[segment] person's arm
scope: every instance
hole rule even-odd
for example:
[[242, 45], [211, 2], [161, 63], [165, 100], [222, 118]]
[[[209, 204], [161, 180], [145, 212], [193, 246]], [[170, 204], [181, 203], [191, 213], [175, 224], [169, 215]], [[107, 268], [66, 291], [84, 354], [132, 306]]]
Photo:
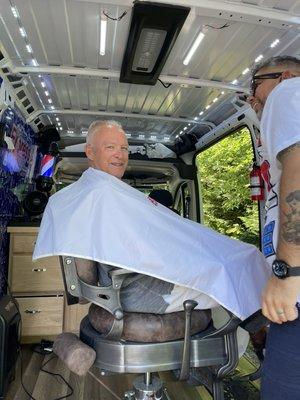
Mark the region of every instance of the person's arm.
[[[292, 194], [300, 197], [300, 142], [282, 151], [278, 156], [282, 167], [282, 172], [280, 184], [280, 198], [279, 202], [280, 206], [279, 231], [277, 254], [277, 259], [282, 260], [291, 266], [300, 266], [300, 201], [294, 200], [294, 210], [292, 210], [287, 197]], [[280, 323], [293, 320], [297, 318], [298, 312], [295, 306], [298, 297], [300, 293], [300, 277], [289, 277], [285, 279], [279, 279], [274, 276], [269, 281], [263, 293], [263, 301], [262, 306], [263, 314], [273, 322]], [[278, 314], [281, 310], [285, 314]]]

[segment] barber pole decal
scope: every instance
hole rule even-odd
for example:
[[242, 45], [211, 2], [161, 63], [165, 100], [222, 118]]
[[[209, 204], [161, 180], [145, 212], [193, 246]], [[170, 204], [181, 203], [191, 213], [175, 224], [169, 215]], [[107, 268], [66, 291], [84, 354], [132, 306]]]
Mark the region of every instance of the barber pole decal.
[[52, 177], [54, 172], [54, 165], [55, 157], [54, 157], [50, 155], [44, 155], [41, 161], [41, 168], [40, 175], [46, 177]]

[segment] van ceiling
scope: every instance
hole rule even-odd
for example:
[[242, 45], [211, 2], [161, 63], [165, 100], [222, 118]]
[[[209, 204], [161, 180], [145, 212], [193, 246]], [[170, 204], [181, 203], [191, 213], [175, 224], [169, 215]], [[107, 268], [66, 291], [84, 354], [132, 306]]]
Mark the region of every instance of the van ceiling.
[[[244, 100], [237, 97], [248, 92], [250, 75], [248, 70], [260, 55], [265, 59], [271, 56], [283, 54], [299, 56], [300, 40], [300, 2], [296, 0], [258, 0], [240, 1], [203, 0], [155, 1], [159, 3], [175, 4], [192, 7], [159, 78], [164, 84], [158, 81], [155, 86], [120, 83], [119, 76], [130, 25], [130, 19], [133, 2], [128, 0], [108, 0], [104, 3], [97, 0], [0, 0], [1, 12], [0, 25], [1, 51], [4, 56], [0, 60], [0, 73], [6, 84], [10, 87], [16, 104], [36, 132], [41, 125], [55, 124], [60, 132], [63, 145], [70, 145], [83, 142], [89, 125], [94, 119], [114, 119], [122, 124], [131, 142], [160, 142], [171, 144], [187, 133], [192, 133], [199, 138], [208, 133], [225, 119], [235, 114], [245, 106]], [[100, 20], [104, 11], [108, 17], [105, 55], [99, 55]], [[201, 30], [206, 34], [189, 65], [183, 65], [183, 60], [196, 37]]]

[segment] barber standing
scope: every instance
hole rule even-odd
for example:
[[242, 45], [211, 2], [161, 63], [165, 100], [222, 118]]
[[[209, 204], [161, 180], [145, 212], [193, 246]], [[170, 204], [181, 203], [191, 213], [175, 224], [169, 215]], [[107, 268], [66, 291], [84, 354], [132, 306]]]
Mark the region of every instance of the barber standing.
[[265, 360], [263, 365], [262, 384], [262, 400], [300, 400], [300, 323], [299, 312], [300, 286], [300, 60], [294, 57], [284, 56], [269, 59], [254, 70], [252, 80], [252, 95], [248, 100], [251, 106], [261, 120], [261, 136], [258, 141], [258, 151], [261, 163], [261, 169], [268, 193], [266, 204], [266, 218], [263, 235], [263, 252], [272, 268], [273, 273], [263, 293], [262, 302], [263, 313], [271, 322], [270, 328], [267, 339]]

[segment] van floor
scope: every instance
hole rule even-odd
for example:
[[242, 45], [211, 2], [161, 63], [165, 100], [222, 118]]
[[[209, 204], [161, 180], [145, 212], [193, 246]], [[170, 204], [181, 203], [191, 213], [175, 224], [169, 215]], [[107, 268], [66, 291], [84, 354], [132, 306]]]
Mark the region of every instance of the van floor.
[[[102, 377], [96, 369], [91, 369], [90, 373], [84, 377], [80, 377], [70, 372], [58, 358], [52, 354], [44, 356], [33, 351], [29, 344], [22, 346], [22, 358], [23, 384], [32, 397], [25, 392], [21, 384], [21, 360], [19, 356], [17, 364], [15, 380], [11, 382], [5, 400], [44, 400], [65, 399], [70, 390], [60, 377], [56, 375], [50, 375], [40, 370], [41, 366], [48, 360], [51, 359], [44, 368], [56, 374], [60, 374], [69, 384], [73, 390], [73, 394], [67, 398], [70, 400], [123, 400], [124, 392], [132, 388], [132, 381], [138, 375], [130, 374], [115, 375]], [[190, 386], [186, 383], [176, 381], [172, 373], [168, 372], [164, 372], [159, 374], [165, 384], [169, 396], [171, 400], [211, 400], [212, 398], [208, 391], [202, 386]], [[245, 381], [228, 378], [225, 384], [225, 400], [259, 400], [259, 383], [256, 381], [252, 383]], [[246, 374], [255, 370], [254, 364], [247, 355], [242, 357], [235, 373], [235, 377]]]

